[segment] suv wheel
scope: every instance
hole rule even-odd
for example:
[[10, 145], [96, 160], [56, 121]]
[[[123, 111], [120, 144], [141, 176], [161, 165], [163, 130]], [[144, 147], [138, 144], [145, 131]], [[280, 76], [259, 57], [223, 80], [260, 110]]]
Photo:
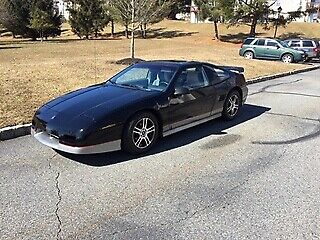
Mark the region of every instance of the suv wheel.
[[284, 54], [281, 58], [281, 60], [285, 63], [292, 63], [294, 59], [293, 56], [294, 55], [288, 54]]
[[249, 59], [253, 59], [254, 57], [254, 53], [251, 51], [246, 51], [244, 54], [244, 58]]

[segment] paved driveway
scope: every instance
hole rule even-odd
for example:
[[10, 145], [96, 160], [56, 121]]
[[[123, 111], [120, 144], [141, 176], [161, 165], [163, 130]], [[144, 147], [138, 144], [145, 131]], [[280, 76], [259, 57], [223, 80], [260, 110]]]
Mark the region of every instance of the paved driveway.
[[0, 222], [0, 239], [181, 239], [320, 239], [320, 83], [320, 70], [249, 86], [250, 96], [241, 116], [235, 121], [226, 123], [221, 120], [215, 120], [163, 139], [154, 150], [145, 156], [136, 158], [130, 157], [120, 152], [99, 155], [78, 157], [69, 155], [61, 155], [43, 146], [28, 136], [0, 143]]

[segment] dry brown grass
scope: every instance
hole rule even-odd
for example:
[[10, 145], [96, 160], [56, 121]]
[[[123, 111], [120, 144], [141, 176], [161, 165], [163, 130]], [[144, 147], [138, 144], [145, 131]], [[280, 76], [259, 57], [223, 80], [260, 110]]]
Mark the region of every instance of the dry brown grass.
[[[110, 63], [129, 56], [129, 40], [122, 37], [112, 40], [79, 40], [67, 29], [60, 38], [42, 43], [18, 40], [14, 40], [7, 38], [0, 38], [0, 127], [30, 122], [33, 113], [43, 103], [63, 93], [103, 81], [124, 67]], [[153, 29], [161, 29], [159, 35], [146, 40], [142, 39], [137, 39], [137, 57], [145, 59], [178, 59], [207, 61], [219, 64], [224, 64], [242, 66], [246, 68], [246, 78], [250, 78], [297, 69], [306, 67], [304, 65], [295, 64], [287, 65], [279, 62], [255, 60], [249, 61], [237, 56], [240, 45], [227, 42], [216, 42], [211, 39], [212, 26], [208, 24], [200, 24], [194, 25], [183, 22], [171, 21], [165, 21], [154, 26]], [[313, 37], [319, 37], [319, 25], [295, 25], [289, 25], [287, 32], [298, 32], [303, 31]], [[224, 26], [220, 26], [222, 35], [233, 34], [241, 32], [248, 32], [247, 28], [242, 27], [228, 29]], [[280, 34], [284, 34], [284, 29], [280, 29]], [[263, 35], [272, 35], [271, 31]], [[258, 32], [263, 31], [258, 28]]]

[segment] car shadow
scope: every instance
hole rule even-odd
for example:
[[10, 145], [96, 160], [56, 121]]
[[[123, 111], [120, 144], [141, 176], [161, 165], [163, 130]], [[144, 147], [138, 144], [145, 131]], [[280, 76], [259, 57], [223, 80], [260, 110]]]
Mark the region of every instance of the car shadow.
[[225, 121], [219, 118], [180, 132], [169, 136], [164, 138], [159, 139], [157, 146], [153, 147], [150, 151], [144, 154], [140, 155], [130, 155], [120, 151], [108, 153], [87, 155], [78, 155], [61, 152], [57, 150], [57, 153], [68, 159], [84, 164], [92, 166], [99, 167], [115, 164], [131, 160], [137, 159], [141, 157], [152, 155], [163, 152], [183, 146], [187, 145], [191, 143], [211, 135], [227, 135], [226, 130], [230, 128], [238, 125], [255, 118], [270, 110], [270, 108], [254, 105], [249, 104], [245, 104], [243, 107], [241, 112], [237, 118], [231, 121]]

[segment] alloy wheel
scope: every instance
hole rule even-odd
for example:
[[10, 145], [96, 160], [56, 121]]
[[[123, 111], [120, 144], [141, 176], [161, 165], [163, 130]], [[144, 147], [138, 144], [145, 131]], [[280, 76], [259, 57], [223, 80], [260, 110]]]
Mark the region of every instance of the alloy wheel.
[[230, 98], [228, 100], [227, 111], [230, 116], [231, 117], [235, 116], [237, 113], [238, 112], [240, 103], [239, 98], [235, 93], [234, 95], [230, 96]]
[[148, 147], [154, 140], [156, 132], [156, 129], [155, 124], [152, 119], [145, 117], [141, 119], [135, 124], [132, 134], [132, 139], [135, 146], [140, 149], [144, 149]]

